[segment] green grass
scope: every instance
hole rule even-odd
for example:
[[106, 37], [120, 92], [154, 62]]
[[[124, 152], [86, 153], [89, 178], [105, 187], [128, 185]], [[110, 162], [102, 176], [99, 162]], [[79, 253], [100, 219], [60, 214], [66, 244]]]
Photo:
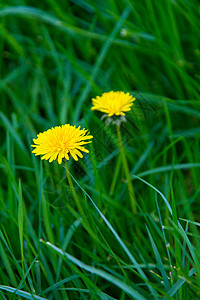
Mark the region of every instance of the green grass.
[[[1, 143], [0, 154], [0, 299], [106, 299], [198, 299], [200, 295], [200, 240], [199, 236], [200, 190], [200, 97], [200, 52], [199, 48], [200, 16], [198, 1], [177, 0], [107, 1], [75, 0], [71, 1], [42, 1], [12, 0], [7, 4], [0, 2], [0, 139]], [[93, 143], [88, 145], [90, 152], [77, 162], [70, 160], [67, 166], [40, 160], [31, 153], [32, 139], [40, 132], [65, 123], [82, 126], [89, 129], [93, 137]], [[91, 111], [91, 98], [111, 90], [131, 92], [137, 99], [121, 130], [123, 149], [119, 147], [119, 134], [113, 125], [106, 126], [100, 119], [101, 113]]]

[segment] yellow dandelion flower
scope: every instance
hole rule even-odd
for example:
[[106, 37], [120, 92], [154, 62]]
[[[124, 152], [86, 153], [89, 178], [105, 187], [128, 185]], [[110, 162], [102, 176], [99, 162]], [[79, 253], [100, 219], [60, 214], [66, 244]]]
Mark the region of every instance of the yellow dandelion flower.
[[31, 152], [37, 155], [43, 155], [41, 159], [49, 160], [49, 163], [58, 158], [58, 163], [61, 164], [63, 158], [69, 159], [69, 154], [77, 161], [79, 156], [80, 158], [84, 157], [80, 151], [88, 153], [89, 151], [82, 146], [92, 142], [87, 140], [94, 138], [85, 128], [81, 130], [79, 125], [77, 129], [76, 126], [72, 126], [67, 124], [61, 126], [57, 126], [37, 135], [37, 139], [33, 139], [34, 145], [30, 145], [36, 148]]
[[115, 91], [111, 91], [107, 93], [103, 93], [101, 97], [97, 96], [97, 97], [92, 99], [93, 106], [90, 110], [98, 110], [105, 113], [110, 117], [115, 116], [125, 116], [125, 112], [130, 111], [132, 106], [135, 99], [133, 96], [128, 93], [125, 93], [121, 91], [113, 92]]

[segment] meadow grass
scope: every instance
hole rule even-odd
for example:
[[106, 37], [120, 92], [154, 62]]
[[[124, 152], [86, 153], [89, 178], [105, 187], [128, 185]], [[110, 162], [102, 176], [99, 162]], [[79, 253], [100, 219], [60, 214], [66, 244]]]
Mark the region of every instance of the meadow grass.
[[[200, 149], [200, 109], [199, 92], [200, 52], [199, 48], [200, 16], [198, 1], [145, 0], [137, 1], [121, 0], [93, 1], [89, 0], [57, 1], [53, 0], [43, 1], [12, 0], [7, 3], [0, 2], [0, 129], [1, 133], [0, 164], [1, 171], [0, 188], [0, 298], [5, 299], [121, 299], [200, 299], [200, 241], [199, 237]], [[67, 165], [42, 161], [31, 153], [31, 144], [37, 133], [67, 123], [88, 128], [94, 137], [93, 142], [86, 147], [91, 151], [76, 163], [72, 158]], [[110, 90], [130, 92], [136, 99], [133, 108], [127, 115], [127, 122], [121, 125], [121, 142], [115, 125], [104, 126], [100, 112], [91, 112], [91, 98]]]

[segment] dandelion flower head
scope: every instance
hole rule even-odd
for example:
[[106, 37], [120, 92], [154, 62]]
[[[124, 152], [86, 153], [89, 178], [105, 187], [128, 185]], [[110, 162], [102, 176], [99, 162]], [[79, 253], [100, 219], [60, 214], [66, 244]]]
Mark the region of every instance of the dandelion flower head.
[[83, 156], [81, 152], [89, 152], [84, 146], [84, 145], [92, 142], [88, 141], [94, 137], [89, 134], [88, 130], [84, 129], [80, 129], [80, 126], [78, 127], [67, 124], [61, 126], [57, 126], [48, 130], [38, 134], [36, 139], [33, 139], [34, 145], [30, 145], [36, 148], [32, 152], [36, 155], [42, 155], [41, 159], [49, 160], [49, 163], [58, 158], [58, 163], [61, 164], [63, 158], [69, 159], [69, 154], [77, 161], [79, 156], [81, 159]]
[[133, 96], [128, 93], [125, 93], [121, 91], [113, 92], [115, 91], [111, 91], [107, 93], [103, 93], [101, 97], [97, 96], [97, 97], [92, 99], [93, 106], [92, 106], [91, 110], [98, 110], [105, 113], [110, 117], [115, 116], [125, 116], [125, 112], [130, 111], [132, 106], [135, 99]]

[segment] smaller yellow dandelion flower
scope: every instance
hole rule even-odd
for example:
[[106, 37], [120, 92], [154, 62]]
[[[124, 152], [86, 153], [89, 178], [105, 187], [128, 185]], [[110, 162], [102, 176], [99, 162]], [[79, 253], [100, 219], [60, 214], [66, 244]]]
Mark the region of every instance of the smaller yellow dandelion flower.
[[80, 158], [84, 157], [80, 151], [88, 153], [89, 151], [82, 146], [92, 142], [87, 140], [94, 138], [85, 128], [81, 130], [79, 125], [77, 129], [76, 126], [68, 125], [70, 124], [66, 124], [61, 126], [57, 126], [37, 135], [37, 139], [33, 139], [34, 145], [30, 145], [36, 148], [31, 152], [37, 155], [43, 155], [41, 159], [49, 160], [49, 163], [58, 158], [58, 163], [61, 164], [63, 158], [69, 159], [69, 154], [77, 161], [79, 156]]
[[98, 110], [105, 113], [110, 117], [115, 116], [125, 116], [125, 112], [130, 111], [132, 106], [135, 99], [135, 98], [130, 95], [129, 93], [125, 93], [121, 91], [113, 92], [115, 91], [111, 91], [107, 93], [103, 93], [101, 97], [97, 96], [97, 97], [92, 99], [93, 106], [90, 110]]

